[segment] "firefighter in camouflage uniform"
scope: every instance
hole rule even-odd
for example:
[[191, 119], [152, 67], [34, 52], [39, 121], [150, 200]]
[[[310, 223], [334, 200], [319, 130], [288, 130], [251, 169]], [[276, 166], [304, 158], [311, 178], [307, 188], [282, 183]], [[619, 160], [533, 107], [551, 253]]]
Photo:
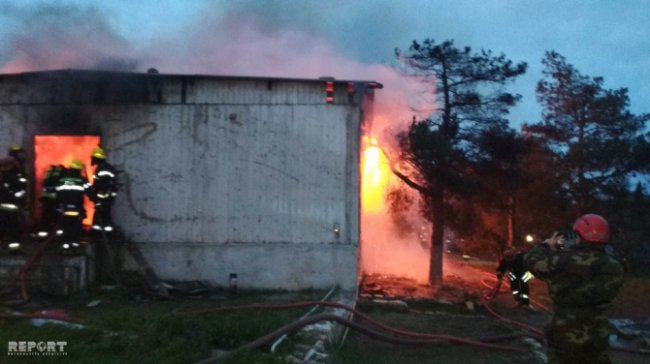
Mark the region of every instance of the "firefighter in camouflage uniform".
[[610, 363], [608, 354], [610, 325], [604, 313], [616, 296], [623, 282], [623, 266], [605, 250], [610, 236], [608, 222], [599, 215], [587, 214], [577, 219], [572, 229], [577, 235], [574, 241], [567, 241], [556, 233], [550, 238], [531, 249], [524, 257], [524, 265], [537, 277], [546, 281], [555, 307], [553, 315], [546, 328], [548, 363], [594, 364]]

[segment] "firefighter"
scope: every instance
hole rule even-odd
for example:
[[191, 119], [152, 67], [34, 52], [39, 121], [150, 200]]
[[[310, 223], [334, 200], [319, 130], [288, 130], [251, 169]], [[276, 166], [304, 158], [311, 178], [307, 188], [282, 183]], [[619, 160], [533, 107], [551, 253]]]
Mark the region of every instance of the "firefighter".
[[22, 212], [26, 205], [27, 196], [27, 180], [24, 165], [26, 159], [24, 149], [19, 145], [11, 145], [8, 150], [8, 156], [0, 162], [0, 238], [10, 252], [19, 252], [22, 248], [22, 227], [23, 223]]
[[82, 229], [82, 222], [86, 215], [84, 207], [84, 197], [90, 187], [88, 180], [83, 173], [84, 167], [83, 163], [79, 160], [75, 159], [70, 164], [68, 168], [62, 171], [56, 190], [57, 201], [59, 216], [59, 225], [57, 235], [61, 235], [61, 248], [65, 251], [73, 252], [81, 246], [80, 240]]
[[511, 292], [515, 301], [522, 306], [529, 307], [529, 282], [533, 276], [524, 266], [523, 262], [524, 252], [518, 252], [514, 249], [510, 249], [505, 252], [499, 262], [497, 269], [497, 277], [500, 281], [507, 271]]
[[545, 330], [549, 363], [610, 363], [608, 355], [610, 325], [604, 312], [611, 304], [623, 283], [623, 267], [614, 257], [607, 253], [607, 245], [610, 235], [609, 225], [603, 217], [593, 214], [586, 214], [577, 219], [572, 228], [576, 234], [575, 241], [565, 241], [556, 233], [550, 238], [531, 249], [524, 257], [524, 265], [537, 277], [546, 281], [555, 307], [553, 315]]
[[64, 169], [63, 165], [51, 165], [48, 169], [45, 177], [43, 181], [42, 191], [39, 198], [42, 210], [36, 237], [43, 239], [47, 238], [50, 232], [56, 225], [58, 218], [56, 192], [56, 187], [58, 186], [61, 174]]
[[114, 229], [111, 211], [113, 203], [117, 195], [117, 190], [116, 171], [113, 166], [106, 161], [106, 153], [101, 147], [97, 147], [92, 151], [91, 158], [91, 164], [96, 166], [93, 177], [93, 182], [91, 190], [91, 198], [95, 204], [95, 212], [92, 227], [93, 231], [111, 233]]

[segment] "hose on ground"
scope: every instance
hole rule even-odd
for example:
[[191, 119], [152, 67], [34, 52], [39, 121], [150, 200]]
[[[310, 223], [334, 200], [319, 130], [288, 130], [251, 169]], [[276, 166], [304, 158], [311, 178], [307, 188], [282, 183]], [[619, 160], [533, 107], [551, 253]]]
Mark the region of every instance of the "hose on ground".
[[[351, 328], [375, 339], [396, 344], [409, 345], [418, 345], [443, 342], [447, 341], [443, 339], [425, 338], [413, 338], [409, 339], [391, 336], [381, 333], [357, 323], [351, 322], [339, 316], [331, 314], [318, 314], [307, 318], [290, 323], [270, 333], [230, 351], [196, 362], [195, 364], [205, 364], [216, 363], [236, 355], [242, 352], [258, 348], [269, 343], [285, 334], [296, 331], [306, 326], [322, 321], [330, 321], [338, 323]], [[466, 343], [472, 342], [472, 344], [489, 348], [511, 351], [521, 352], [528, 351], [528, 349], [495, 345], [479, 342], [475, 342], [465, 339]], [[441, 338], [446, 337], [442, 335], [435, 335]]]
[[536, 336], [541, 338], [545, 337], [543, 331], [539, 329], [529, 325], [513, 320], [506, 318], [499, 314], [490, 306], [489, 301], [484, 299], [482, 302], [485, 308], [490, 314], [498, 319], [508, 323], [512, 325], [526, 330], [532, 333]]
[[[503, 292], [500, 290], [502, 283], [502, 279], [497, 279], [497, 283], [494, 285], [488, 287], [492, 289], [481, 298], [484, 300], [490, 301], [495, 298], [497, 294]], [[481, 282], [483, 283], [486, 281], [484, 280]]]
[[[511, 339], [522, 335], [519, 335], [503, 337], [479, 338], [473, 339], [447, 335], [442, 335], [422, 333], [415, 332], [394, 328], [375, 320], [362, 312], [344, 304], [333, 302], [309, 301], [295, 303], [268, 305], [257, 304], [242, 306], [230, 306], [180, 312], [180, 314], [201, 314], [217, 312], [228, 312], [246, 310], [273, 309], [282, 309], [299, 308], [309, 306], [318, 305], [343, 309], [354, 314], [374, 326], [395, 335], [403, 336], [419, 340], [429, 340], [435, 342], [443, 342], [473, 345], [497, 350], [516, 351], [527, 351], [527, 349], [509, 346], [490, 344], [489, 341], [497, 341], [503, 339]], [[355, 327], [350, 326], [351, 328], [356, 329]]]
[[[335, 302], [305, 301], [296, 303], [284, 304], [276, 304], [272, 305], [266, 304], [257, 304], [241, 306], [229, 306], [205, 309], [179, 312], [181, 314], [201, 314], [217, 312], [228, 312], [246, 310], [275, 309], [286, 309], [299, 308], [318, 305], [336, 308], [340, 308], [352, 313], [358, 317], [376, 327], [391, 333], [408, 337], [441, 340], [448, 340], [451, 342], [473, 344], [477, 342], [499, 341], [505, 337], [475, 338], [467, 338], [445, 335], [441, 335], [422, 333], [394, 328], [378, 321], [366, 314], [349, 306]], [[514, 336], [508, 335], [506, 339], [512, 338]], [[515, 335], [516, 338], [522, 335]]]
[[[275, 352], [275, 351], [280, 344], [287, 338], [287, 333], [276, 340], [272, 345], [270, 350], [271, 352]], [[334, 292], [337, 288], [337, 286], [333, 286], [330, 290], [321, 300], [321, 302], [326, 302], [326, 301]], [[320, 305], [315, 305], [309, 311], [300, 317], [300, 319], [303, 319], [311, 315]]]

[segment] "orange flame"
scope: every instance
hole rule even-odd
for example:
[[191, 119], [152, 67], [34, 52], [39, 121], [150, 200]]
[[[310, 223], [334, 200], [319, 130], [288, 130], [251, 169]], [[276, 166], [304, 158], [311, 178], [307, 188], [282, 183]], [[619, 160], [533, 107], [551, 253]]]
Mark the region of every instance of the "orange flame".
[[[428, 247], [422, 245], [417, 236], [417, 231], [407, 236], [398, 234], [390, 215], [388, 203], [386, 202], [387, 194], [392, 186], [399, 186], [400, 182], [398, 178], [393, 175], [388, 158], [375, 137], [366, 134], [362, 140], [361, 169], [361, 205], [362, 209], [361, 228], [361, 265], [360, 274], [371, 274], [392, 275], [414, 279], [420, 282], [426, 282], [428, 274]], [[417, 212], [411, 214], [414, 221], [418, 221]]]
[[363, 136], [363, 143], [362, 166], [362, 211], [365, 213], [381, 213], [385, 211], [385, 196], [390, 179], [391, 173], [388, 159], [378, 144], [376, 138], [369, 136]]

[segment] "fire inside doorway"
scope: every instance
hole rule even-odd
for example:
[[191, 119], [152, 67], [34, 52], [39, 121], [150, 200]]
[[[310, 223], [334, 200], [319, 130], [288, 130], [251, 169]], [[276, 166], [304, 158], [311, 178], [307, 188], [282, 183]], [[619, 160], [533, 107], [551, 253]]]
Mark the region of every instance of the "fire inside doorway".
[[[34, 140], [34, 152], [35, 160], [34, 164], [35, 178], [35, 192], [34, 196], [38, 197], [41, 193], [43, 180], [49, 167], [53, 165], [62, 165], [68, 167], [72, 160], [77, 159], [83, 162], [85, 169], [82, 173], [85, 173], [91, 183], [93, 175], [90, 163], [92, 150], [100, 145], [100, 137], [88, 135], [78, 136], [44, 135], [37, 135]], [[86, 197], [84, 203], [87, 215], [83, 222], [87, 227], [91, 224], [94, 211], [94, 204]], [[35, 197], [36, 211], [41, 211], [39, 199]]]

